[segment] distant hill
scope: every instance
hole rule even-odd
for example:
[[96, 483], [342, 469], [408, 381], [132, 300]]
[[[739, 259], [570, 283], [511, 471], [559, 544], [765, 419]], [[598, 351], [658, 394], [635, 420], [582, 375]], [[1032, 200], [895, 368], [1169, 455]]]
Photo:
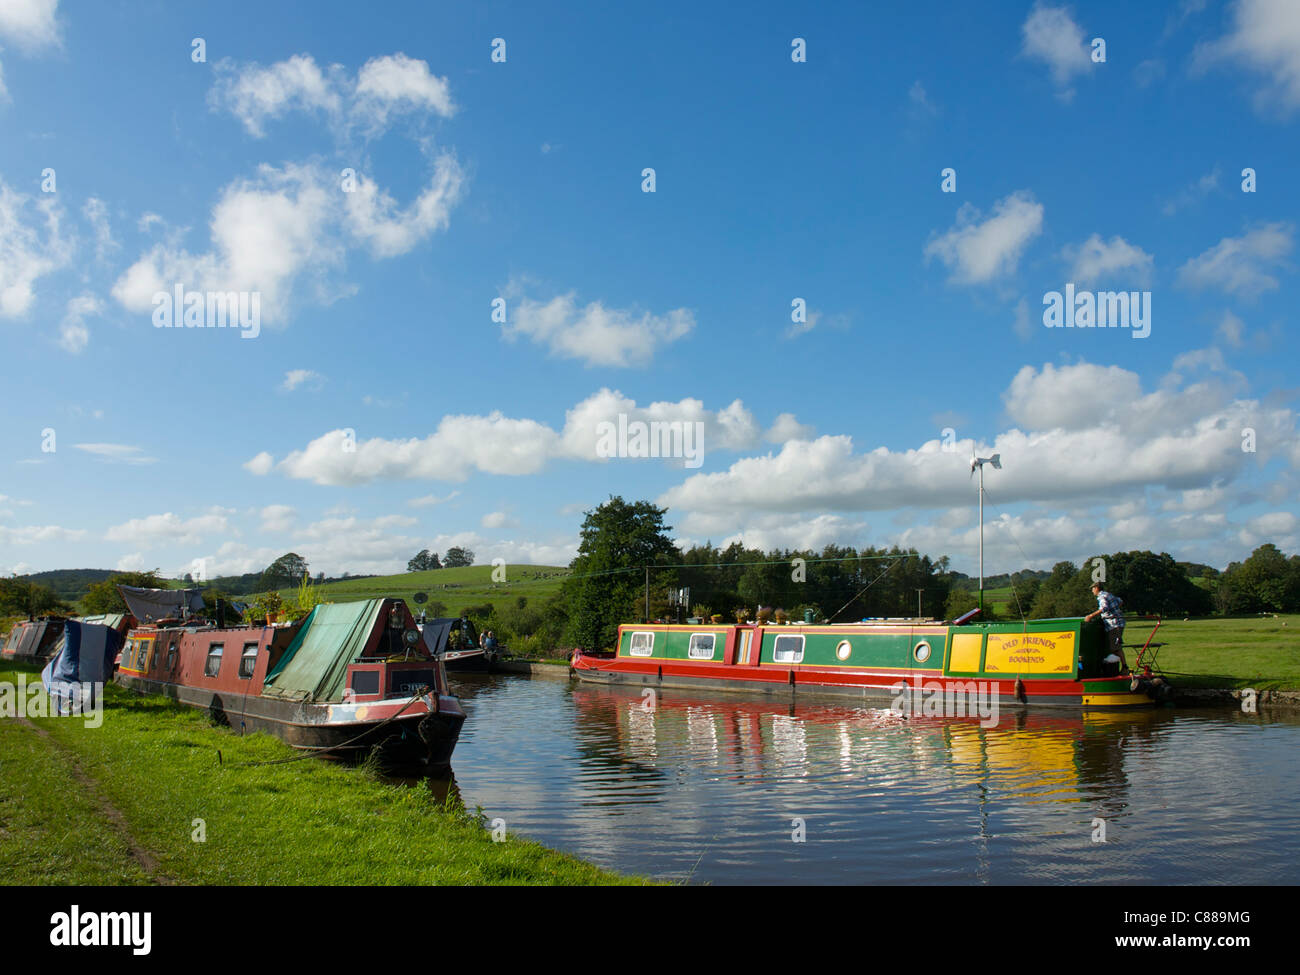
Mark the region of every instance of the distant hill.
[[84, 596], [91, 586], [103, 581], [119, 570], [95, 569], [86, 569], [72, 569], [52, 570], [24, 575], [20, 578], [43, 585], [51, 589], [63, 600], [74, 603]]

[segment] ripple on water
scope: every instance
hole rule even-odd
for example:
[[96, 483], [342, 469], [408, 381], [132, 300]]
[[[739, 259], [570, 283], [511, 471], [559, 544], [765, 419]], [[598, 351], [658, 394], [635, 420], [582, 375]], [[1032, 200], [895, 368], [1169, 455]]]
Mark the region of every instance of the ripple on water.
[[660, 693], [656, 707], [647, 710], [639, 693], [542, 680], [490, 676], [457, 683], [469, 717], [455, 755], [455, 778], [467, 805], [505, 819], [509, 830], [619, 870], [670, 879], [712, 883], [1125, 884], [1289, 883], [1300, 881], [1300, 822], [1293, 757], [1300, 742], [1300, 716], [1247, 716], [1228, 711], [1150, 711], [1131, 714], [1003, 713], [995, 727], [983, 728], [977, 719], [903, 719], [882, 710]]

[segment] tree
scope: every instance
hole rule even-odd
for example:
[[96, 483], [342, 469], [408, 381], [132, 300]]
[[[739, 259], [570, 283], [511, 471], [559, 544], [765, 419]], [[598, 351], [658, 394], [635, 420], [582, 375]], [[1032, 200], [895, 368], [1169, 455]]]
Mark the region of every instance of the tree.
[[[671, 529], [663, 524], [664, 510], [645, 500], [630, 505], [620, 497], [614, 497], [587, 514], [581, 529], [578, 555], [570, 564], [571, 574], [562, 588], [569, 617], [567, 636], [572, 643], [586, 650], [600, 650], [614, 645], [619, 624], [640, 618], [639, 603], [644, 594], [644, 568], [681, 562], [681, 554], [666, 533]], [[672, 570], [652, 572], [651, 585], [657, 589], [677, 579]]]
[[474, 564], [475, 555], [473, 551], [466, 548], [457, 547], [453, 547], [448, 550], [442, 563], [442, 567], [447, 568], [468, 567]]
[[297, 586], [300, 579], [308, 573], [308, 562], [296, 553], [290, 552], [278, 558], [262, 572], [261, 587], [264, 591], [284, 589]]
[[443, 567], [437, 553], [424, 549], [408, 561], [407, 572], [413, 572], [439, 569]]
[[60, 615], [68, 613], [71, 608], [59, 598], [53, 590], [45, 586], [25, 579], [13, 578], [0, 578], [0, 617], [22, 615], [30, 619], [46, 615]]
[[116, 587], [122, 585], [149, 589], [168, 588], [167, 583], [159, 575], [159, 569], [149, 571], [116, 573], [105, 580], [90, 587], [81, 602], [84, 612], [89, 615], [103, 613], [129, 613], [129, 608]]

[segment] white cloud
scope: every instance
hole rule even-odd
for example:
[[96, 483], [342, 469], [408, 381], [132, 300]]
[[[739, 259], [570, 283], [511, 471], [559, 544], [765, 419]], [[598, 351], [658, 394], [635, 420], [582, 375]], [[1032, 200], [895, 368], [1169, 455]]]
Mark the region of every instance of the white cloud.
[[1068, 246], [1062, 250], [1062, 257], [1070, 263], [1069, 278], [1074, 282], [1092, 284], [1104, 278], [1113, 283], [1117, 275], [1121, 283], [1134, 282], [1144, 282], [1149, 278], [1153, 265], [1153, 257], [1121, 237], [1113, 236], [1109, 242], [1103, 240], [1099, 234], [1094, 233], [1082, 245]]
[[1293, 227], [1289, 224], [1278, 222], [1252, 229], [1240, 237], [1225, 237], [1218, 244], [1186, 262], [1179, 270], [1179, 282], [1197, 290], [1211, 288], [1242, 297], [1250, 297], [1278, 287], [1278, 280], [1271, 273], [1285, 265], [1285, 258], [1293, 248]]
[[436, 506], [448, 502], [456, 497], [461, 493], [458, 491], [453, 491], [445, 497], [438, 497], [432, 494], [408, 500], [407, 504], [412, 507], [419, 508]]
[[937, 115], [939, 111], [938, 107], [931, 101], [925, 88], [920, 81], [916, 80], [909, 90], [909, 101], [916, 111], [929, 115]]
[[264, 122], [283, 116], [289, 110], [316, 111], [337, 114], [341, 108], [342, 100], [334, 85], [309, 54], [299, 54], [265, 68], [255, 63], [239, 67], [227, 58], [213, 66], [217, 81], [209, 95], [209, 103], [215, 109], [225, 107], [241, 120], [250, 134], [259, 137], [264, 136]]
[[1185, 188], [1174, 198], [1166, 202], [1161, 209], [1165, 216], [1172, 216], [1181, 209], [1195, 204], [1218, 187], [1218, 183], [1221, 173], [1220, 167], [1216, 166], [1211, 172], [1206, 174]]
[[[277, 468], [287, 476], [332, 485], [367, 483], [376, 480], [419, 479], [462, 482], [473, 472], [509, 475], [533, 474], [543, 469], [549, 460], [564, 459], [604, 462], [597, 449], [602, 422], [618, 425], [620, 415], [629, 422], [703, 423], [702, 450], [743, 450], [759, 445], [763, 436], [761, 425], [739, 399], [716, 411], [707, 410], [701, 400], [686, 398], [678, 402], [662, 401], [641, 406], [618, 391], [603, 388], [567, 411], [560, 431], [536, 420], [507, 417], [498, 412], [487, 415], [450, 415], [443, 417], [434, 433], [423, 438], [393, 439], [377, 438], [351, 443], [342, 429], [330, 431], [284, 457]], [[276, 464], [271, 454], [264, 451], [244, 465], [255, 474], [266, 474]], [[780, 416], [774, 429], [812, 433], [789, 414]], [[445, 499], [431, 497], [410, 503], [433, 504]], [[688, 458], [678, 458], [672, 462], [679, 466]]]
[[1234, 19], [1232, 31], [1220, 40], [1199, 46], [1194, 59], [1197, 67], [1204, 68], [1219, 61], [1231, 61], [1241, 64], [1262, 76], [1265, 82], [1255, 98], [1257, 108], [1276, 106], [1287, 114], [1300, 106], [1300, 6], [1292, 0], [1238, 0], [1233, 9]]
[[197, 255], [163, 244], [157, 245], [120, 276], [111, 292], [128, 311], [152, 312], [154, 293], [171, 291], [178, 282], [193, 291], [243, 291], [260, 293], [263, 318], [284, 316], [296, 278], [305, 271], [321, 272], [341, 264], [342, 248], [326, 229], [338, 210], [338, 202], [314, 168], [288, 164], [282, 170], [262, 164], [255, 180], [241, 180], [226, 187], [212, 212], [211, 231], [213, 250]]
[[461, 197], [465, 177], [453, 157], [444, 153], [436, 158], [429, 184], [415, 201], [402, 211], [388, 193], [361, 173], [356, 176], [356, 189], [345, 194], [347, 223], [352, 234], [359, 240], [365, 242], [376, 257], [390, 257], [404, 254], [433, 233], [448, 226], [451, 211]]
[[505, 513], [500, 511], [496, 511], [487, 514], [482, 517], [481, 522], [482, 527], [486, 529], [498, 529], [506, 523], [507, 517]]
[[0, 317], [16, 318], [26, 315], [35, 300], [34, 286], [37, 280], [70, 264], [73, 251], [72, 243], [63, 237], [61, 230], [62, 212], [52, 195], [44, 195], [36, 201], [16, 191], [0, 179]]
[[60, 324], [59, 344], [67, 351], [74, 354], [80, 353], [89, 342], [89, 331], [83, 322], [86, 316], [101, 313], [102, 303], [92, 295], [83, 295], [72, 299], [67, 304], [65, 314]]
[[1042, 232], [1044, 209], [1028, 191], [1019, 191], [997, 202], [988, 218], [981, 222], [979, 209], [968, 203], [959, 208], [955, 225], [943, 235], [933, 238], [924, 250], [926, 258], [937, 257], [950, 269], [950, 280], [957, 283], [970, 284], [986, 283], [1013, 272], [1027, 243]]
[[521, 336], [548, 348], [551, 354], [562, 358], [577, 359], [589, 366], [628, 367], [648, 365], [658, 348], [669, 345], [688, 334], [695, 326], [694, 314], [687, 308], [678, 308], [659, 315], [627, 309], [607, 308], [598, 300], [579, 308], [574, 291], [542, 303], [524, 297], [512, 302], [509, 320], [502, 330], [505, 337], [512, 341]]
[[205, 535], [228, 532], [229, 526], [224, 509], [215, 509], [207, 514], [184, 520], [172, 512], [133, 519], [107, 529], [104, 538], [110, 541], [128, 542], [141, 548], [148, 548], [160, 543], [194, 544], [200, 542]]
[[131, 464], [146, 464], [156, 462], [157, 458], [145, 455], [142, 447], [122, 444], [108, 443], [74, 443], [73, 448], [89, 453], [106, 461]]
[[47, 544], [56, 542], [77, 541], [85, 537], [85, 530], [77, 529], [69, 529], [54, 525], [13, 527], [0, 525], [0, 544]]
[[1074, 21], [1066, 7], [1047, 7], [1040, 3], [1035, 6], [1022, 26], [1023, 54], [1027, 57], [1044, 62], [1049, 67], [1054, 83], [1064, 89], [1076, 75], [1088, 72], [1092, 64], [1083, 29]]
[[318, 389], [323, 381], [323, 377], [315, 371], [307, 369], [295, 369], [287, 371], [281, 386], [282, 390], [291, 392], [306, 384], [308, 389]]
[[310, 54], [299, 54], [266, 67], [253, 63], [239, 65], [227, 58], [213, 67], [218, 80], [209, 94], [209, 105], [215, 110], [225, 109], [238, 118], [250, 134], [259, 138], [265, 135], [266, 123], [294, 111], [323, 115], [341, 135], [354, 124], [370, 135], [378, 135], [387, 129], [392, 118], [405, 115], [435, 115], [449, 118], [455, 111], [447, 79], [432, 74], [427, 63], [400, 53], [367, 60], [353, 80], [340, 64], [323, 70]]
[[6, 0], [0, 7], [0, 40], [10, 42], [29, 51], [58, 46], [60, 42], [59, 31], [56, 19], [58, 0]]
[[1215, 332], [1222, 341], [1234, 348], [1241, 348], [1244, 341], [1244, 322], [1230, 310], [1225, 312]]
[[912, 450], [893, 451], [883, 447], [864, 453], [855, 453], [850, 436], [829, 436], [786, 444], [779, 453], [740, 459], [723, 472], [693, 475], [658, 498], [658, 503], [689, 513], [862, 511], [953, 506], [969, 501], [968, 458], [975, 448], [983, 455], [1001, 452], [1004, 466], [986, 485], [1000, 503], [1038, 501], [1062, 504], [1093, 497], [1115, 503], [1151, 485], [1190, 490], [1232, 477], [1256, 461], [1241, 450], [1241, 430], [1249, 425], [1257, 430], [1260, 460], [1289, 448], [1296, 438], [1296, 416], [1290, 411], [1232, 398], [1224, 387], [1208, 380], [1180, 386], [1171, 383], [1145, 395], [1134, 373], [1082, 363], [1076, 366], [1021, 369], [1006, 395], [1008, 412], [1031, 427], [1008, 429], [987, 445], [964, 441], [948, 452], [937, 439]]
[[96, 259], [102, 261], [119, 246], [113, 237], [106, 204], [97, 198], [89, 197], [82, 208], [82, 214], [90, 224], [94, 232], [96, 244]]
[[133, 552], [122, 556], [117, 562], [115, 566], [116, 570], [122, 572], [141, 571], [145, 571], [147, 564], [142, 552]]
[[274, 462], [273, 456], [268, 452], [262, 451], [241, 466], [255, 475], [260, 476], [269, 473], [273, 466]]
[[287, 532], [293, 527], [297, 513], [295, 507], [279, 504], [274, 504], [263, 507], [259, 512], [261, 520], [261, 530], [267, 532]]
[[451, 117], [456, 109], [451, 97], [449, 84], [446, 78], [433, 75], [427, 63], [399, 53], [370, 59], [358, 73], [353, 113], [372, 121], [374, 128], [386, 128], [390, 114], [432, 112], [443, 117]]
[[781, 413], [763, 437], [768, 441], [774, 443], [783, 443], [793, 439], [807, 440], [815, 436], [815, 428], [810, 425], [800, 423], [793, 413]]

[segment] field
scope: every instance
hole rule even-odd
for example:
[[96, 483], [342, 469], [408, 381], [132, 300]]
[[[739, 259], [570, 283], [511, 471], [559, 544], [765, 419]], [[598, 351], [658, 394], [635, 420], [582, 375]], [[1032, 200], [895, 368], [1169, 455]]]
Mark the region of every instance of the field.
[[[413, 785], [385, 783], [362, 768], [341, 766], [318, 758], [284, 762], [299, 756], [280, 740], [261, 734], [243, 736], [211, 724], [205, 713], [158, 698], [142, 698], [111, 684], [101, 727], [92, 728], [82, 718], [0, 718], [0, 860], [5, 884], [220, 884], [224, 885], [373, 884], [595, 884], [644, 882], [604, 871], [584, 861], [508, 835], [497, 843], [475, 814], [444, 798], [426, 779]], [[0, 669], [0, 681], [17, 682], [19, 671], [34, 681], [35, 669]]]
[[[495, 567], [489, 565], [454, 568], [330, 582], [318, 587], [323, 601], [343, 602], [388, 596], [403, 598], [416, 613], [420, 608], [413, 598], [418, 591], [426, 593], [430, 602], [442, 602], [447, 608], [447, 615], [459, 615], [464, 608], [490, 602], [500, 606], [524, 597], [531, 603], [541, 603], [556, 593], [568, 572], [568, 568], [520, 564]], [[284, 589], [280, 594], [286, 599], [297, 593], [297, 589]], [[493, 581], [493, 573], [505, 581]]]

